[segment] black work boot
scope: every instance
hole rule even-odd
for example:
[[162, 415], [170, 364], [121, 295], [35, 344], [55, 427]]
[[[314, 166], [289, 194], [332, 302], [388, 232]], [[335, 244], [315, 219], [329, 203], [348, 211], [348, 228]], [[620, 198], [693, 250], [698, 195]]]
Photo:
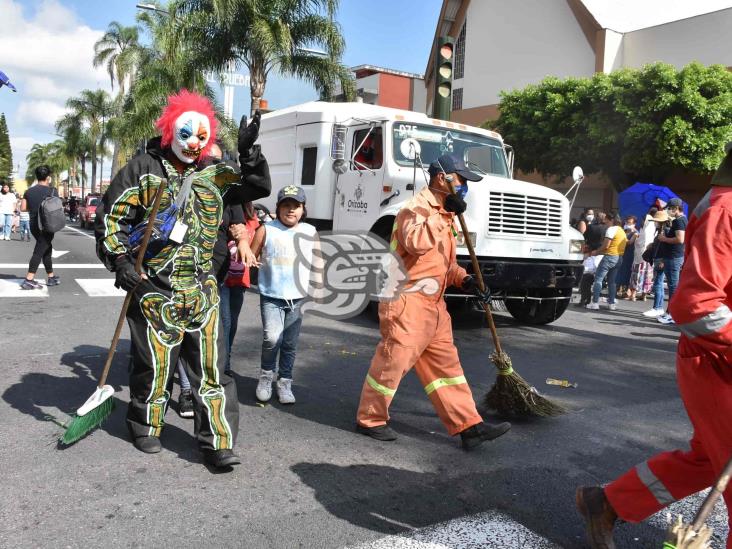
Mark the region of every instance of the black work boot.
[[134, 438], [133, 443], [135, 447], [142, 452], [150, 454], [157, 453], [161, 451], [161, 444], [159, 438], [154, 436], [143, 436]]
[[597, 486], [591, 487], [578, 487], [576, 491], [576, 506], [586, 522], [588, 540], [592, 549], [615, 549], [613, 537], [613, 529], [618, 517], [607, 498], [603, 489]]
[[387, 425], [383, 425], [374, 427], [364, 427], [357, 423], [356, 431], [363, 434], [380, 441], [393, 441], [398, 438], [397, 433]]
[[203, 456], [206, 463], [217, 469], [228, 468], [234, 465], [237, 465], [241, 463], [240, 458], [230, 449], [213, 450], [209, 449], [202, 449]]
[[463, 449], [468, 450], [474, 449], [486, 441], [492, 440], [499, 437], [511, 429], [511, 423], [505, 422], [495, 425], [488, 425], [484, 421], [468, 428], [460, 433]]

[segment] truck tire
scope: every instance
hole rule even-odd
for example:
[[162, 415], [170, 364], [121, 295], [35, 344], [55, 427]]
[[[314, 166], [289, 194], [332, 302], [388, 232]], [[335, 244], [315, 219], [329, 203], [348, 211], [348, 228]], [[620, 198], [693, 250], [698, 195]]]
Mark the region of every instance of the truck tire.
[[[551, 323], [561, 317], [568, 307], [570, 300], [568, 299], [559, 300], [555, 299], [549, 299], [540, 301], [534, 300], [528, 300], [524, 301], [507, 299], [505, 303], [508, 312], [519, 322], [532, 325], [543, 325]], [[534, 297], [546, 297], [571, 296], [571, 289], [548, 292], [540, 292]]]
[[396, 219], [392, 216], [388, 216], [381, 219], [376, 222], [369, 232], [381, 238], [388, 243], [390, 242], [393, 229], [394, 219]]

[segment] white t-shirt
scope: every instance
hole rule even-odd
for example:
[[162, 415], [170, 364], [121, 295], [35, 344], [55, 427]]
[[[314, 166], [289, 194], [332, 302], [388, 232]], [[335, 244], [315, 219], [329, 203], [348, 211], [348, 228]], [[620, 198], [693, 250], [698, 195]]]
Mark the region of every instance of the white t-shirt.
[[9, 192], [5, 194], [0, 193], [0, 215], [14, 214], [16, 210], [17, 200], [15, 193]]
[[606, 230], [605, 237], [612, 240], [615, 236], [618, 230], [623, 230], [621, 227], [617, 226], [611, 226]]

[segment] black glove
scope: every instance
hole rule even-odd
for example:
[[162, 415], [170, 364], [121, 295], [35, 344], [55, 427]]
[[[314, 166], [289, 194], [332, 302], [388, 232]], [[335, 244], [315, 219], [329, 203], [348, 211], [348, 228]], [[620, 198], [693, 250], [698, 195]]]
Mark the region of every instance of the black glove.
[[487, 304], [490, 304], [491, 298], [491, 294], [490, 289], [486, 287], [485, 291], [481, 291], [477, 279], [474, 275], [468, 275], [463, 279], [461, 288], [464, 292], [472, 294], [479, 298], [480, 301]]
[[444, 205], [445, 211], [452, 212], [458, 215], [464, 213], [467, 207], [466, 202], [456, 194], [448, 194], [445, 199]]
[[242, 116], [240, 123], [238, 134], [238, 151], [240, 156], [248, 157], [250, 153], [250, 150], [258, 138], [260, 125], [261, 114], [259, 110], [257, 110], [252, 118], [251, 122], [248, 125], [246, 115]]
[[115, 260], [115, 287], [120, 288], [128, 292], [134, 290], [142, 279], [140, 275], [136, 272], [133, 264], [127, 255], [120, 255]]

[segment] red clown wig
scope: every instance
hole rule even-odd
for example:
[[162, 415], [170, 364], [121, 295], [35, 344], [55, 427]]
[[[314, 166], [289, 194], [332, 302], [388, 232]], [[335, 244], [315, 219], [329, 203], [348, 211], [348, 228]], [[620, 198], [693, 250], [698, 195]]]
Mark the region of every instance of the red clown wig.
[[200, 160], [206, 157], [211, 147], [216, 142], [217, 122], [212, 104], [208, 99], [198, 94], [190, 92], [183, 88], [179, 93], [169, 96], [167, 104], [163, 111], [161, 116], [156, 121], [155, 126], [162, 133], [161, 146], [168, 147], [171, 143], [174, 136], [174, 128], [175, 122], [180, 115], [189, 111], [198, 112], [209, 119], [210, 127], [210, 136], [207, 144], [202, 150], [198, 160]]

